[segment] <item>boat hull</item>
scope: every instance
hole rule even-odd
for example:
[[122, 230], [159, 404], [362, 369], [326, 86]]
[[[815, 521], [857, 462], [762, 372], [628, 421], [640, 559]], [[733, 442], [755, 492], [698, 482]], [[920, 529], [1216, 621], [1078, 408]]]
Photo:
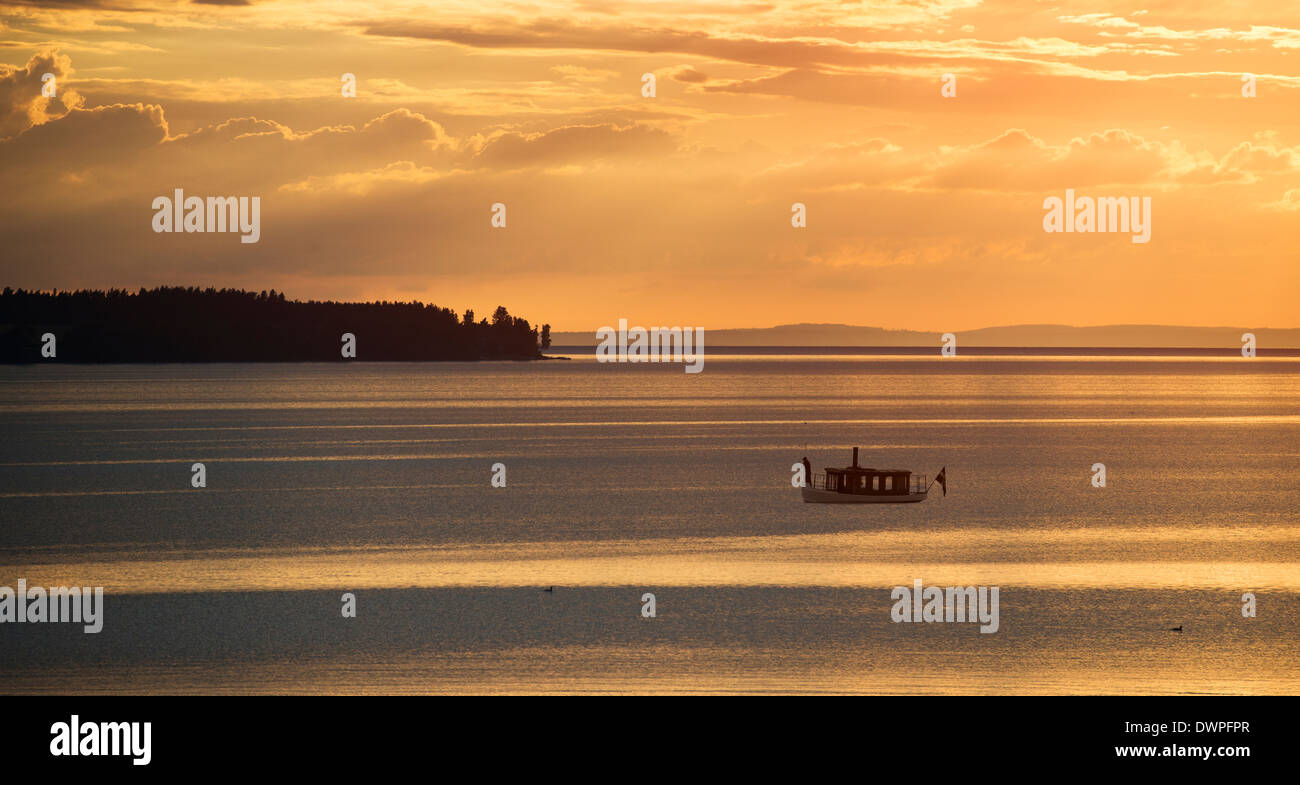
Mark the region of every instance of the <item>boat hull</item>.
[[927, 496], [926, 492], [902, 495], [878, 494], [874, 495], [862, 494], [843, 493], [821, 489], [803, 487], [800, 492], [805, 503], [865, 504], [917, 503], [924, 500]]

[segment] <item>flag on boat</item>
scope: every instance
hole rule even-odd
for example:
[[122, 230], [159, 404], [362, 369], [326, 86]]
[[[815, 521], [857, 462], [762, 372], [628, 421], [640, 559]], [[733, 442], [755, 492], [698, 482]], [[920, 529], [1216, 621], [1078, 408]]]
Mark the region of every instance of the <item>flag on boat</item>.
[[944, 466], [935, 478], [935, 481], [940, 484], [943, 491], [943, 496], [946, 496], [946, 466]]

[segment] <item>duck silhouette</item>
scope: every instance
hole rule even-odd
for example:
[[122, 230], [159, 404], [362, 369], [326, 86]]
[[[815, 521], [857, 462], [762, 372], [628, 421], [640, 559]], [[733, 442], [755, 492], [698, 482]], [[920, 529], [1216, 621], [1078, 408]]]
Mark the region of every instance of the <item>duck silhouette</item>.
[[1172, 628], [1171, 627], [1169, 631], [1177, 632], [1182, 633], [1183, 629], [1182, 625], [1177, 626], [1179, 627]]
[[543, 589], [544, 592], [551, 593], [553, 592], [555, 587], [553, 586], [548, 587], [550, 588]]

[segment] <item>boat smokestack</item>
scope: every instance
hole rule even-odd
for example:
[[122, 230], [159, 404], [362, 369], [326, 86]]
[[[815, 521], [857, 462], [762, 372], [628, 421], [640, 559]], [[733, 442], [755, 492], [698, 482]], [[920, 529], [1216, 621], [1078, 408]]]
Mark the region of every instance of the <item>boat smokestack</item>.
[[853, 468], [858, 468], [858, 454], [859, 448], [855, 446], [853, 449], [853, 462], [852, 464]]

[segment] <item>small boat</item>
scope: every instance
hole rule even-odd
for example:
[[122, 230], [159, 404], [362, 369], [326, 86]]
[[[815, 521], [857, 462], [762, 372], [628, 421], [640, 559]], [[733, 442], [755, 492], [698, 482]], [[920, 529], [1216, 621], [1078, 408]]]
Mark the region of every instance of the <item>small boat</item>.
[[[859, 504], [888, 503], [915, 503], [925, 500], [932, 483], [927, 483], [926, 476], [899, 469], [878, 469], [858, 466], [858, 447], [853, 447], [853, 466], [841, 468], [827, 467], [822, 474], [812, 475], [810, 464], [804, 459], [806, 483], [800, 490], [804, 503], [855, 503]], [[941, 486], [946, 497], [946, 466], [933, 479]]]

